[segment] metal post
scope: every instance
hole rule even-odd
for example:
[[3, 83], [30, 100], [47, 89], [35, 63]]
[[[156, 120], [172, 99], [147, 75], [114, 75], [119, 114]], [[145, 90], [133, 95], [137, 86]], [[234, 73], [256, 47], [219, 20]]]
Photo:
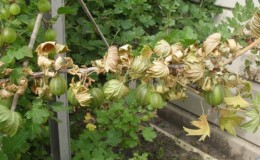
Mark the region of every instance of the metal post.
[[[70, 142], [70, 135], [69, 116], [69, 112], [67, 111], [61, 111], [57, 113], [57, 118], [62, 121], [58, 123], [58, 132], [59, 150], [60, 160], [69, 160], [71, 159]], [[57, 34], [57, 38], [56, 39], [57, 43], [61, 44], [65, 44], [65, 16], [61, 14], [55, 24], [53, 24], [53, 28]], [[51, 0], [52, 6], [52, 17], [58, 16], [57, 15], [58, 13], [57, 12], [58, 8], [64, 6], [64, 0]], [[61, 96], [56, 98], [57, 101], [59, 101], [63, 102], [65, 106], [68, 106], [67, 95], [65, 94]], [[67, 75], [65, 74], [63, 74], [61, 75], [65, 77], [65, 79], [67, 79]], [[65, 55], [66, 54], [62, 55], [65, 56]]]

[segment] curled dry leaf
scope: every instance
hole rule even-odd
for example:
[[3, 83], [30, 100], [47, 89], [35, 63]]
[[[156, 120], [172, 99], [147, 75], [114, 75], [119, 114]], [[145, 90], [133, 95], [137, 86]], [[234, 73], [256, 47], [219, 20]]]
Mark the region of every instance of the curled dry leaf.
[[50, 71], [47, 69], [45, 70], [44, 71], [44, 75], [48, 77], [55, 77], [57, 73], [52, 71]]
[[0, 92], [0, 97], [4, 99], [8, 98], [14, 96], [12, 95], [14, 94], [9, 91], [5, 89], [1, 89]]
[[237, 51], [237, 44], [235, 40], [233, 39], [228, 39], [227, 41], [231, 52], [233, 52]]
[[56, 44], [55, 47], [55, 52], [58, 53], [64, 53], [68, 51], [70, 51], [68, 47], [68, 46], [60, 44]]
[[43, 84], [43, 85], [36, 88], [35, 93], [40, 97], [44, 99], [52, 99], [52, 95], [50, 91], [49, 86], [45, 84]]
[[155, 55], [156, 54], [159, 56], [165, 57], [169, 55], [171, 51], [171, 47], [169, 43], [168, 42], [164, 40], [159, 40], [161, 41], [157, 42], [154, 48]]
[[23, 77], [19, 79], [18, 83], [19, 85], [16, 93], [20, 94], [18, 95], [23, 95], [25, 91], [28, 86], [28, 80], [24, 77]]
[[31, 68], [27, 67], [23, 67], [22, 72], [27, 75], [33, 75], [34, 72], [33, 72]]
[[110, 71], [115, 72], [117, 72], [117, 67], [119, 59], [117, 47], [116, 46], [112, 46], [110, 47], [109, 47], [108, 51], [104, 57], [104, 64], [106, 72]]
[[79, 71], [79, 69], [78, 65], [73, 64], [72, 68], [67, 72], [71, 74], [73, 75], [76, 75]]
[[175, 62], [179, 63], [184, 56], [183, 49], [183, 47], [181, 43], [176, 43], [172, 45], [171, 46], [171, 54], [173, 58], [173, 62]]
[[38, 58], [37, 63], [40, 68], [46, 69], [52, 66], [54, 62], [54, 61], [49, 59], [45, 56], [40, 55]]
[[48, 55], [50, 52], [55, 50], [56, 43], [54, 42], [44, 42], [46, 43], [41, 43], [36, 49], [37, 55], [40, 56], [48, 56]]
[[164, 80], [160, 80], [156, 83], [155, 88], [156, 92], [162, 94], [163, 94], [169, 91], [169, 87], [167, 87], [165, 81]]
[[205, 51], [205, 56], [208, 56], [220, 43], [221, 38], [221, 34], [219, 33], [215, 33], [211, 35], [205, 40], [207, 41], [204, 41], [203, 45], [204, 53]]
[[129, 69], [133, 60], [133, 58], [130, 53], [131, 53], [132, 49], [132, 47], [128, 44], [126, 45], [125, 45], [119, 48], [118, 51], [119, 58], [118, 67], [119, 70], [123, 70], [123, 68]]
[[69, 57], [64, 57], [65, 65], [65, 67], [69, 68], [73, 67], [74, 63], [73, 64], [73, 59]]
[[249, 25], [252, 35], [257, 38], [260, 38], [260, 13], [258, 12], [256, 13], [255, 13], [253, 17], [251, 19], [249, 23]]
[[105, 73], [106, 72], [105, 67], [104, 60], [102, 59], [98, 59], [100, 60], [96, 60], [91, 62], [93, 67], [97, 67], [97, 68], [96, 72], [99, 73]]
[[156, 78], [166, 77], [168, 76], [170, 72], [168, 66], [165, 62], [158, 60], [153, 61], [153, 64], [148, 68], [147, 72], [149, 77]]
[[74, 78], [73, 78], [71, 83], [70, 85], [74, 94], [75, 94], [75, 98], [76, 98], [80, 105], [81, 106], [88, 106], [90, 105], [92, 96], [91, 95], [89, 92], [89, 90], [86, 86], [82, 85], [82, 81], [74, 82]]
[[202, 78], [204, 75], [204, 69], [202, 64], [198, 63], [186, 63], [185, 67], [184, 68], [184, 73], [183, 71], [184, 77], [185, 77], [191, 81], [191, 82], [195, 82]]
[[150, 58], [153, 53], [152, 49], [147, 45], [144, 45], [141, 51], [140, 55], [145, 58], [147, 59], [151, 59]]
[[207, 76], [204, 80], [202, 87], [202, 90], [207, 91], [212, 91], [214, 85], [210, 77]]
[[4, 88], [7, 90], [11, 92], [16, 92], [17, 90], [17, 86], [14, 84], [9, 84]]
[[65, 66], [65, 62], [63, 57], [60, 55], [59, 55], [55, 61], [54, 65], [54, 69], [57, 70], [59, 70]]
[[2, 71], [2, 74], [7, 75], [9, 75], [13, 70], [14, 69], [6, 68]]

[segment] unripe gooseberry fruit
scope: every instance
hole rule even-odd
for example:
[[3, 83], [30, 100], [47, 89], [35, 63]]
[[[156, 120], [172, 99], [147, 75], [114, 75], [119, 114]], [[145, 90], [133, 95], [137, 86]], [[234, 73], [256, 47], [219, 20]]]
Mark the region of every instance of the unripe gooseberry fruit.
[[143, 84], [139, 85], [136, 91], [136, 99], [139, 104], [143, 106], [149, 105], [150, 102], [151, 88], [149, 84]]
[[50, 11], [51, 7], [51, 5], [49, 1], [47, 0], [39, 0], [36, 5], [37, 5], [38, 10], [41, 12], [46, 12]]
[[4, 43], [4, 40], [2, 35], [0, 33], [0, 47], [2, 47]]
[[10, 13], [7, 9], [3, 8], [0, 10], [1, 16], [3, 19], [8, 19], [10, 17]]
[[75, 94], [72, 89], [72, 88], [71, 86], [68, 90], [67, 94], [67, 98], [70, 104], [74, 106], [78, 106], [79, 104], [78, 100], [76, 99]]
[[216, 106], [222, 103], [223, 103], [225, 95], [225, 93], [223, 88], [224, 87], [220, 85], [216, 85], [212, 90], [213, 91], [208, 91], [204, 92], [204, 98], [207, 103], [213, 106]]
[[14, 29], [10, 28], [5, 28], [4, 30], [3, 28], [2, 34], [4, 42], [8, 43], [12, 43], [16, 41], [17, 37], [16, 31]]
[[9, 10], [9, 11], [11, 15], [16, 15], [20, 14], [21, 8], [20, 10], [20, 6], [16, 3], [14, 3], [10, 5]]
[[92, 97], [91, 102], [91, 106], [95, 107], [99, 107], [103, 104], [105, 97], [103, 91], [99, 88], [92, 88], [90, 91]]
[[59, 96], [63, 94], [67, 91], [67, 83], [64, 77], [63, 77], [59, 75], [58, 75], [54, 77], [53, 77], [50, 82], [49, 86], [50, 90], [53, 95]]
[[45, 41], [55, 41], [56, 39], [56, 32], [52, 29], [48, 29], [45, 33], [44, 38], [45, 36]]

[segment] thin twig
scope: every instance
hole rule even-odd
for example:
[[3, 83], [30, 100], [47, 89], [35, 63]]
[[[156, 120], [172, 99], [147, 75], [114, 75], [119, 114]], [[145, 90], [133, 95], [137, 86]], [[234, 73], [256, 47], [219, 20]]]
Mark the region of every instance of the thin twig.
[[237, 58], [241, 56], [241, 55], [245, 53], [249, 50], [256, 46], [256, 45], [260, 44], [260, 38], [257, 39], [252, 43], [246, 47], [241, 50], [240, 50], [236, 52], [234, 57], [231, 57], [223, 64], [226, 65], [230, 63], [236, 59]]
[[[39, 13], [36, 20], [33, 31], [31, 35], [30, 40], [28, 46], [31, 50], [32, 50], [36, 40], [37, 35], [39, 30], [43, 15], [43, 13]], [[13, 99], [11, 109], [11, 111], [15, 111], [18, 101], [19, 97], [19, 94], [17, 93], [15, 93]], [[23, 64], [23, 66], [26, 66], [24, 67], [28, 66], [29, 61], [27, 58]]]
[[[89, 68], [80, 68], [78, 72], [81, 73], [89, 73], [95, 71], [97, 71], [98, 68], [96, 67], [91, 67]], [[32, 78], [38, 78], [43, 76], [44, 74], [44, 72], [35, 72], [34, 74], [33, 72]], [[69, 72], [73, 69], [63, 69], [58, 71], [60, 73], [71, 73]]]
[[98, 33], [106, 45], [107, 48], [109, 48], [109, 45], [106, 39], [96, 23], [89, 10], [86, 5], [83, 1], [84, 0], [78, 0], [84, 11], [88, 17], [92, 22], [94, 25]]

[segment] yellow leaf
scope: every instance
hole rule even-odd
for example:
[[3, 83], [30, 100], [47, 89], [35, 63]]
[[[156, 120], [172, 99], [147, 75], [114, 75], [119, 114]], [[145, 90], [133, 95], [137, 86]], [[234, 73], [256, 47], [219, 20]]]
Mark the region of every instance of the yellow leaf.
[[84, 118], [84, 122], [86, 123], [90, 122], [93, 118], [91, 114], [90, 113], [86, 113], [86, 114]]
[[244, 108], [249, 106], [249, 103], [243, 99], [239, 94], [238, 96], [232, 97], [228, 97], [224, 98], [224, 102], [228, 105], [230, 106]]
[[207, 119], [206, 115], [202, 115], [199, 117], [199, 121], [193, 121], [190, 123], [194, 126], [198, 127], [198, 129], [191, 129], [184, 127], [183, 127], [186, 132], [189, 133], [186, 135], [191, 136], [201, 136], [199, 140], [200, 142], [201, 140], [204, 141], [206, 137], [206, 136], [210, 137], [210, 129]]
[[236, 134], [235, 127], [236, 127], [240, 126], [241, 122], [245, 119], [244, 118], [235, 114], [234, 112], [225, 110], [222, 110], [220, 111], [219, 124], [222, 131], [226, 130], [228, 133], [234, 136], [236, 136]]
[[94, 124], [90, 123], [89, 122], [86, 126], [86, 128], [90, 130], [90, 131], [94, 131], [96, 128], [96, 126]]

